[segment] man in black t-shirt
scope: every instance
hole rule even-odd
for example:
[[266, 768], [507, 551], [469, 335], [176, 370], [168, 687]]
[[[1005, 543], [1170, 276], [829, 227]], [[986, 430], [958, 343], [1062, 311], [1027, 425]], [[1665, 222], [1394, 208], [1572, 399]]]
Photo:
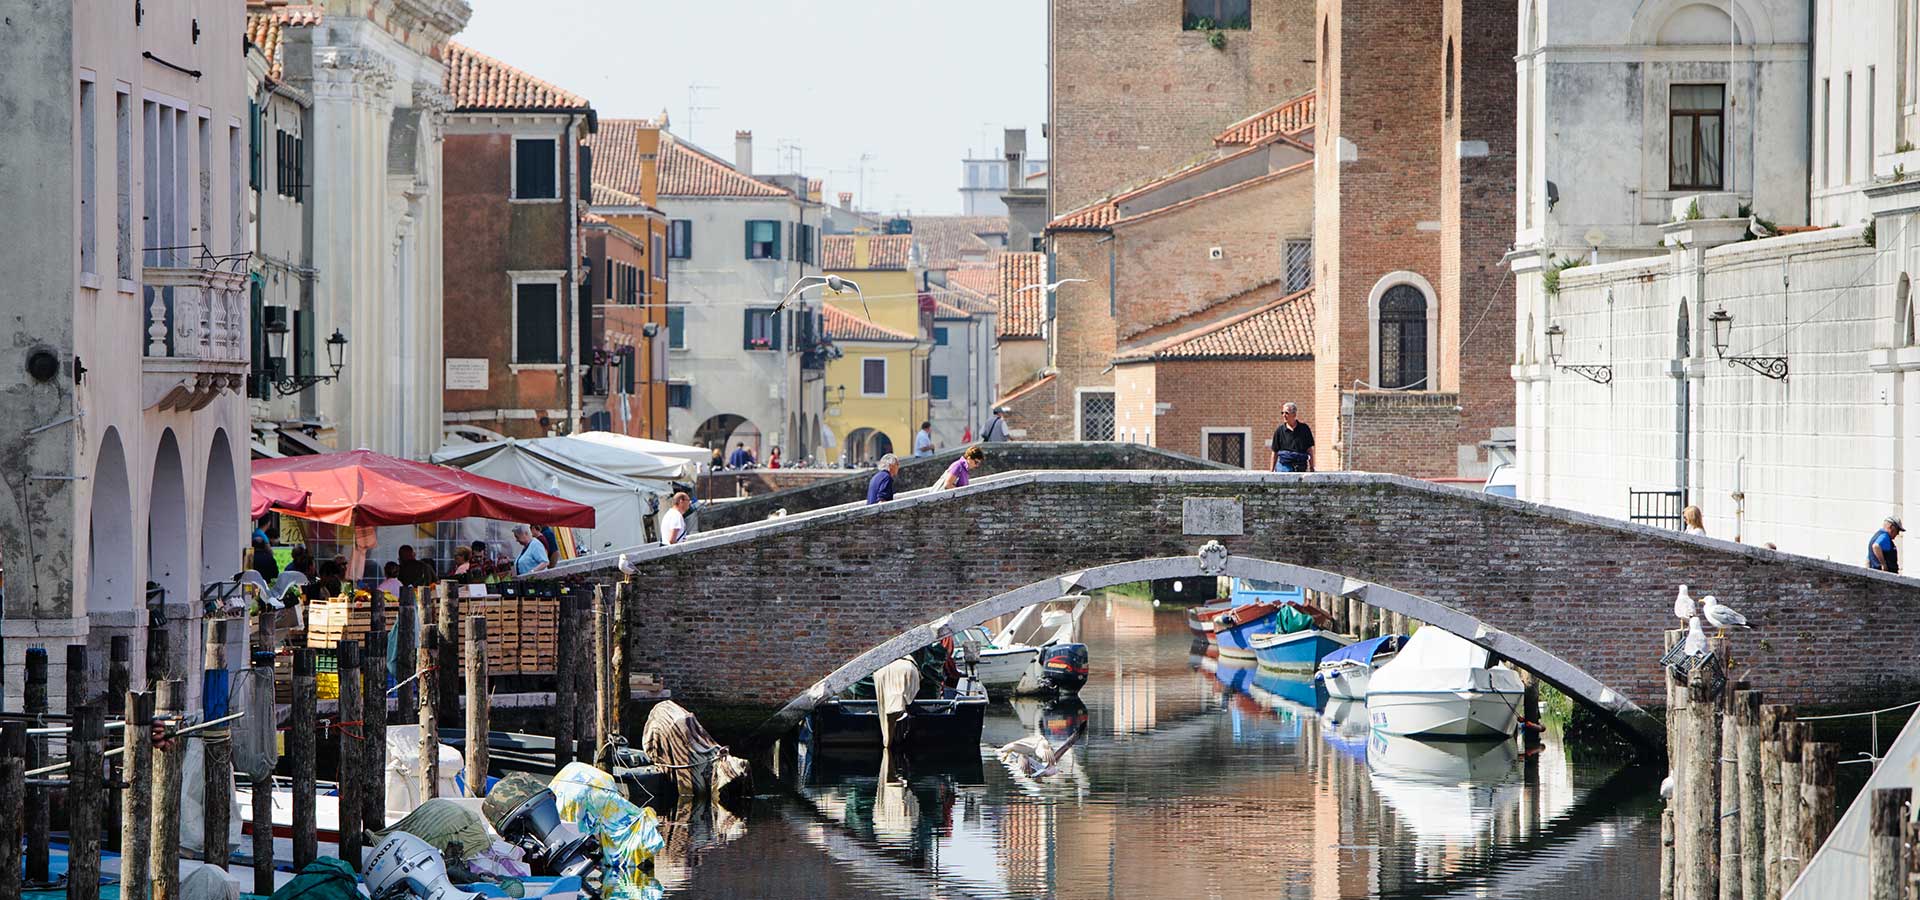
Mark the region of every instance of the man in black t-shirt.
[[1283, 405], [1282, 422], [1276, 430], [1270, 443], [1270, 448], [1274, 454], [1273, 471], [1294, 472], [1307, 472], [1313, 470], [1313, 457], [1314, 437], [1309, 425], [1298, 420], [1296, 403], [1288, 402]]

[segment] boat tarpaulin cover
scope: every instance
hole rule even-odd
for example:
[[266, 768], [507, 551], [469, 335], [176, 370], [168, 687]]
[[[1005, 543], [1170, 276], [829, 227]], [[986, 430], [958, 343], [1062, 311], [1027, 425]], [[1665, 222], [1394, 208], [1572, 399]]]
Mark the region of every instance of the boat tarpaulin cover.
[[460, 844], [463, 859], [477, 855], [491, 847], [494, 841], [479, 813], [451, 797], [437, 797], [424, 802], [389, 828], [375, 833], [380, 841], [395, 833], [404, 832], [419, 838], [444, 855], [452, 843]]
[[1427, 626], [1419, 629], [1403, 646], [1396, 656], [1373, 672], [1368, 687], [1369, 694], [1402, 692], [1425, 693], [1482, 689], [1488, 688], [1478, 685], [1474, 672], [1488, 670], [1490, 652], [1439, 627]]
[[308, 864], [301, 873], [275, 891], [271, 900], [357, 900], [362, 897], [358, 889], [358, 879], [352, 868], [343, 860], [331, 857], [322, 857]]
[[641, 736], [641, 747], [650, 762], [660, 766], [671, 766], [679, 796], [691, 798], [703, 796], [702, 791], [709, 791], [716, 800], [730, 785], [747, 771], [747, 764], [729, 754], [727, 748], [718, 744], [691, 713], [673, 701], [663, 701], [650, 710]]
[[602, 852], [603, 865], [608, 875], [616, 877], [639, 871], [665, 844], [653, 809], [637, 806], [623, 796], [612, 776], [593, 766], [575, 761], [563, 768], [550, 784], [557, 800], [559, 814], [583, 833], [597, 836]]
[[1350, 661], [1370, 664], [1376, 655], [1394, 652], [1404, 638], [1399, 635], [1387, 635], [1352, 644], [1328, 654], [1321, 660], [1321, 666]]
[[1316, 624], [1316, 620], [1312, 613], [1294, 604], [1286, 604], [1279, 612], [1278, 624], [1280, 632], [1290, 634], [1314, 628]]

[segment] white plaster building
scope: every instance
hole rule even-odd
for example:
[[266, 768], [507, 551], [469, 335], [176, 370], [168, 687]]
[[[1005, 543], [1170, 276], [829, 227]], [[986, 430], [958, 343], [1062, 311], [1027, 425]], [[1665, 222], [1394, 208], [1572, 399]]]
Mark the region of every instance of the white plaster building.
[[313, 388], [311, 402], [317, 415], [333, 425], [335, 449], [367, 448], [402, 457], [421, 458], [439, 446], [443, 422], [441, 136], [450, 101], [443, 88], [445, 68], [439, 57], [447, 38], [462, 28], [472, 12], [466, 0], [326, 0], [308, 7], [314, 14], [283, 25], [280, 54], [285, 83], [311, 97], [310, 139], [304, 145], [312, 190], [306, 198], [313, 229], [312, 266], [325, 275], [314, 281], [311, 309], [315, 332], [326, 335], [339, 328], [349, 340], [339, 381]]
[[997, 305], [989, 298], [950, 284], [947, 289], [934, 288], [935, 306], [930, 352], [929, 417], [937, 445], [944, 447], [957, 446], [968, 433], [977, 440], [989, 418], [997, 393]]
[[228, 0], [185, 0], [107, 13], [84, 4], [46, 4], [6, 19], [9, 53], [0, 54], [0, 107], [34, 112], [10, 119], [1, 139], [0, 203], [16, 226], [0, 246], [7, 287], [0, 300], [14, 336], [0, 375], [0, 469], [7, 486], [0, 504], [0, 549], [7, 567], [4, 610], [6, 704], [18, 709], [22, 660], [30, 645], [49, 649], [54, 708], [64, 704], [64, 644], [85, 642], [103, 672], [112, 636], [130, 637], [135, 681], [144, 679], [150, 582], [164, 592], [176, 673], [198, 667], [200, 587], [237, 573], [246, 536], [248, 313], [246, 294], [249, 143], [243, 7]]

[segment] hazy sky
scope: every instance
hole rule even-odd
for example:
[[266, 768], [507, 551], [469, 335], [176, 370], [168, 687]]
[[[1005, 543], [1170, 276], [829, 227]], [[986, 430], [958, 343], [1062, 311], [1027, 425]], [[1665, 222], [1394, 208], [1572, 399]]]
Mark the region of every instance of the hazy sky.
[[[856, 191], [861, 208], [937, 213], [958, 213], [963, 155], [999, 154], [1003, 127], [1027, 127], [1032, 158], [1046, 153], [1038, 132], [1045, 113], [1045, 3], [1035, 0], [507, 0], [471, 0], [475, 14], [456, 40], [589, 99], [602, 117], [654, 116], [666, 109], [672, 131], [731, 161], [736, 128], [754, 132], [756, 170], [762, 174], [795, 170], [825, 179], [828, 198], [840, 190]], [[689, 85], [704, 86], [694, 94], [690, 119]], [[864, 194], [859, 170], [866, 155]]]

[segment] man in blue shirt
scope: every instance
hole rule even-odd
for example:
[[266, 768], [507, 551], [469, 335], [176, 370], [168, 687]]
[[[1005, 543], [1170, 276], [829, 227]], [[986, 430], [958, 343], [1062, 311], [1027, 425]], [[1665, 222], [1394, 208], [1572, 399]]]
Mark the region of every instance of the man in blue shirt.
[[913, 448], [913, 457], [931, 456], [935, 451], [935, 445], [931, 432], [930, 422], [923, 422], [916, 433]]
[[897, 455], [889, 453], [883, 456], [879, 462], [879, 470], [870, 481], [866, 501], [870, 505], [893, 500], [895, 496], [895, 479], [898, 473], [899, 461]]
[[744, 469], [755, 463], [752, 453], [748, 451], [743, 442], [737, 442], [735, 450], [729, 455], [727, 466], [731, 469]]
[[1898, 558], [1898, 551], [1894, 541], [1904, 530], [1900, 519], [1896, 516], [1889, 516], [1870, 541], [1868, 566], [1872, 569], [1895, 573], [1899, 573]]
[[522, 545], [522, 549], [515, 563], [515, 572], [517, 576], [523, 576], [549, 568], [550, 559], [543, 542], [534, 538], [528, 525], [516, 525], [513, 529], [513, 537]]

